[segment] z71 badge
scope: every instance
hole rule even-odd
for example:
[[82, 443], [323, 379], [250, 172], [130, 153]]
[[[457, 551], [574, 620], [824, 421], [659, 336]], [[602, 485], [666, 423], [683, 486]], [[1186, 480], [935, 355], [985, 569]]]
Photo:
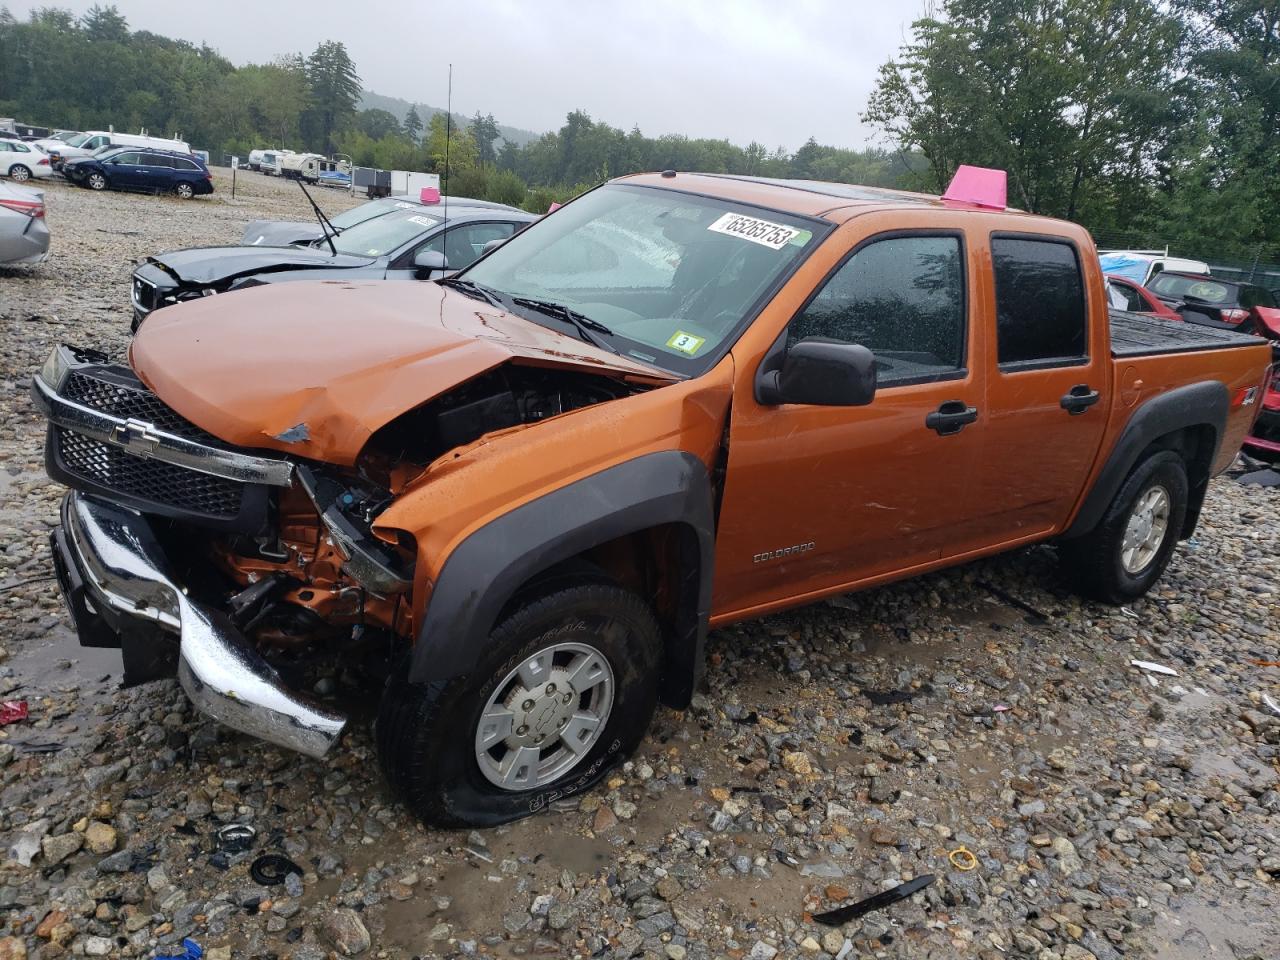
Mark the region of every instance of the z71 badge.
[[759, 563], [771, 560], [784, 558], [793, 555], [809, 552], [815, 548], [815, 541], [808, 542], [755, 554], [752, 559], [752, 563]]

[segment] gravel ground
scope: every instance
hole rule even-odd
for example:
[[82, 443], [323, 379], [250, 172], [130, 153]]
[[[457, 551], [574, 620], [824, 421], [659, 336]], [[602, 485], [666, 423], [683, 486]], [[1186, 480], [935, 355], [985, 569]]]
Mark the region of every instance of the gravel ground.
[[[128, 272], [135, 257], [167, 247], [236, 241], [247, 218], [305, 215], [291, 187], [246, 173], [236, 202], [220, 177], [218, 196], [191, 202], [48, 187], [55, 256], [35, 270], [0, 272], [0, 697], [28, 699], [31, 719], [0, 729], [0, 931], [0, 959], [178, 954], [183, 936], [198, 940], [209, 959], [525, 955], [669, 958], [811, 956], [1075, 960], [1154, 957], [1188, 960], [1280, 957], [1280, 719], [1262, 699], [1280, 700], [1280, 669], [1252, 663], [1280, 659], [1280, 491], [1215, 480], [1199, 530], [1150, 597], [1121, 610], [1081, 603], [1063, 590], [1045, 547], [723, 630], [712, 636], [708, 686], [687, 713], [661, 712], [638, 754], [592, 794], [530, 820], [482, 834], [425, 830], [396, 805], [377, 776], [367, 723], [359, 722], [325, 763], [266, 747], [194, 714], [174, 682], [118, 690], [119, 653], [77, 647], [52, 584], [46, 541], [62, 491], [42, 474], [42, 424], [26, 396], [28, 376], [58, 340], [122, 351], [128, 330]], [[914, 898], [832, 929], [811, 916], [926, 873], [937, 880]], [[283, 885], [259, 886], [248, 865], [269, 850], [301, 866]], [[250, 851], [223, 848], [216, 830], [233, 822], [257, 828]], [[1168, 664], [1179, 676], [1150, 676], [1129, 665], [1133, 658]], [[948, 864], [949, 850], [972, 850], [977, 866], [964, 872]], [[368, 715], [369, 693], [339, 688], [339, 693]], [[351, 200], [320, 190], [320, 201], [334, 213]]]

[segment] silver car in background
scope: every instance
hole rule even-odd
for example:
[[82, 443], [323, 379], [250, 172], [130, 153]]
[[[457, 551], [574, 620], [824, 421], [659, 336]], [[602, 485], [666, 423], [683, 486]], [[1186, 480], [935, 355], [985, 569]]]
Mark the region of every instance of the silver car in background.
[[44, 191], [0, 181], [0, 266], [40, 263], [48, 256], [50, 235], [45, 216]]

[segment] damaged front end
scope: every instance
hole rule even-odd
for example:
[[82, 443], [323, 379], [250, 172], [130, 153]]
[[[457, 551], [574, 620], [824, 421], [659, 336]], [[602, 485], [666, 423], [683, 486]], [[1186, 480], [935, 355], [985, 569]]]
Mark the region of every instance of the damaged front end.
[[274, 450], [248, 449], [228, 443], [175, 412], [129, 368], [95, 352], [59, 346], [33, 380], [32, 393], [48, 420], [46, 463], [50, 476], [70, 487], [51, 544], [61, 589], [83, 645], [121, 647], [127, 685], [176, 674], [194, 704], [231, 727], [311, 756], [322, 756], [341, 734], [346, 718], [330, 706], [301, 693], [303, 668], [323, 655], [350, 665], [356, 652], [374, 651], [384, 664], [409, 648], [415, 637], [413, 590], [417, 545], [410, 534], [374, 526], [396, 497], [454, 450], [491, 435], [651, 388], [624, 378], [512, 363], [502, 364], [397, 416], [373, 432], [354, 463], [343, 466]]
[[312, 756], [321, 756], [340, 734], [346, 719], [332, 709], [292, 690], [278, 670], [294, 653], [321, 643], [344, 644], [367, 632], [409, 633], [401, 595], [412, 583], [413, 551], [385, 544], [371, 535], [368, 522], [389, 496], [362, 483], [345, 483], [334, 470], [231, 448], [172, 411], [126, 368], [94, 352], [58, 347], [32, 382], [33, 396], [49, 420], [45, 457], [49, 474], [71, 488], [62, 506], [62, 522], [51, 538], [58, 578], [83, 644], [123, 648], [127, 682], [140, 682], [175, 671], [193, 703], [229, 726]]

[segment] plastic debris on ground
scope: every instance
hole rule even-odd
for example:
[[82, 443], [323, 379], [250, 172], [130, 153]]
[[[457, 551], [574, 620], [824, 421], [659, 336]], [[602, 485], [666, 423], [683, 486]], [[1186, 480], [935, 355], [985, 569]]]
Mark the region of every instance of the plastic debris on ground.
[[153, 960], [200, 960], [203, 956], [203, 950], [197, 942], [188, 938], [182, 941], [183, 952], [178, 954], [157, 954]]
[[830, 926], [840, 926], [869, 912], [882, 909], [909, 897], [933, 883], [937, 877], [931, 874], [926, 874], [912, 880], [857, 902], [820, 914], [813, 915], [813, 920], [818, 923]]
[[27, 719], [29, 715], [28, 703], [24, 700], [0, 701], [0, 726], [4, 726]]
[[303, 872], [302, 868], [287, 857], [277, 854], [264, 854], [253, 861], [250, 867], [250, 874], [254, 881], [263, 886], [283, 885], [288, 874], [295, 873], [301, 876]]
[[1175, 670], [1166, 666], [1152, 662], [1135, 659], [1131, 661], [1131, 665], [1148, 672], [1175, 677], [1179, 675]]
[[1269, 709], [1278, 715], [1280, 715], [1280, 704], [1278, 704], [1273, 700], [1266, 693], [1262, 694], [1262, 699]]

